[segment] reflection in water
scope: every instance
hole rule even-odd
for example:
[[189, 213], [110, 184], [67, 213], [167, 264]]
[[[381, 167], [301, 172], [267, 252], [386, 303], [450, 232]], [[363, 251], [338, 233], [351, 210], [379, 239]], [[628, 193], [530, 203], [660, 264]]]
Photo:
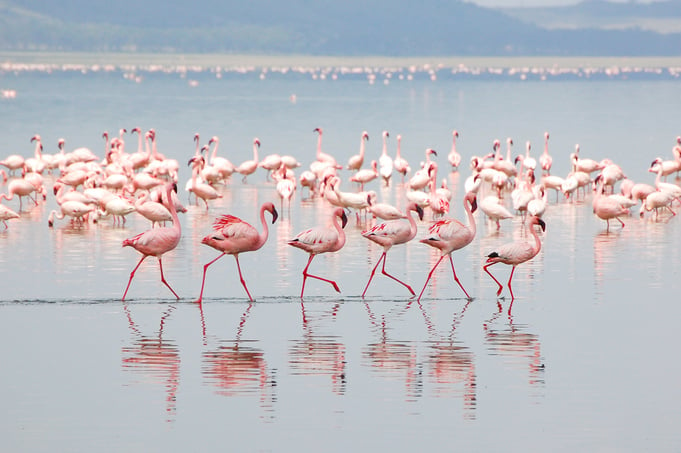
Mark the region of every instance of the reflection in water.
[[495, 325], [503, 310], [501, 303], [497, 301], [498, 309], [490, 319], [483, 324], [485, 339], [491, 355], [498, 355], [508, 359], [508, 363], [513, 367], [527, 367], [528, 383], [532, 386], [541, 386], [545, 385], [543, 357], [541, 355], [541, 345], [537, 335], [524, 331], [528, 326], [515, 324], [509, 310], [507, 318], [509, 324], [501, 326]]
[[127, 317], [130, 329], [134, 337], [132, 346], [122, 347], [122, 366], [124, 370], [139, 373], [151, 383], [164, 385], [166, 392], [166, 412], [168, 416], [168, 421], [173, 421], [176, 413], [176, 397], [179, 384], [180, 372], [180, 358], [179, 349], [175, 342], [163, 339], [163, 331], [165, 323], [176, 307], [171, 305], [161, 317], [158, 335], [154, 337], [145, 336], [133, 320], [128, 304], [124, 302], [123, 307]]
[[[202, 352], [202, 373], [207, 382], [217, 388], [216, 393], [223, 396], [231, 397], [256, 393], [260, 393], [260, 407], [271, 413], [277, 396], [273, 393], [277, 383], [273, 373], [269, 374], [264, 350], [251, 345], [243, 346], [245, 342], [255, 345], [257, 341], [242, 340], [244, 327], [254, 303], [250, 302], [245, 310], [240, 319], [234, 340], [222, 340], [217, 348]], [[200, 306], [204, 343], [206, 343], [205, 329], [205, 320], [202, 307]]]
[[303, 338], [299, 340], [294, 340], [289, 350], [289, 363], [292, 375], [331, 376], [332, 391], [339, 395], [344, 395], [346, 388], [346, 376], [345, 372], [346, 364], [345, 358], [346, 354], [345, 345], [334, 336], [318, 336], [314, 331], [313, 323], [330, 316], [335, 317], [340, 306], [339, 302], [334, 305], [331, 310], [318, 315], [306, 312], [305, 304], [301, 302], [303, 329]]
[[603, 297], [603, 283], [606, 272], [611, 269], [614, 262], [614, 258], [617, 241], [622, 232], [621, 228], [613, 231], [602, 231], [594, 236], [593, 245], [594, 274], [596, 294]]

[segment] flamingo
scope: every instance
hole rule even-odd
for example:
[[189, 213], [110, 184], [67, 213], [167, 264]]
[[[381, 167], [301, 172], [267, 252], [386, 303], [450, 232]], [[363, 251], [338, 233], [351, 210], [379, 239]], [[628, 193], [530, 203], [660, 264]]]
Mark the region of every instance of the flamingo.
[[396, 138], [397, 144], [396, 156], [393, 162], [394, 167], [396, 171], [402, 175], [402, 182], [404, 182], [405, 175], [410, 171], [410, 167], [408, 161], [401, 156], [401, 144], [402, 136], [398, 134]]
[[654, 172], [658, 174], [655, 181], [655, 186], [658, 191], [663, 191], [671, 194], [674, 197], [672, 198], [681, 200], [681, 187], [677, 186], [676, 184], [664, 182], [660, 180], [663, 175], [662, 159], [658, 157], [652, 163], [649, 172]]
[[[306, 280], [309, 277], [324, 281], [332, 285], [337, 292], [341, 292], [335, 281], [327, 279], [308, 273], [308, 269], [314, 257], [319, 254], [329, 252], [335, 252], [339, 250], [344, 246], [346, 239], [343, 229], [347, 223], [347, 218], [343, 208], [335, 208], [332, 213], [331, 218], [332, 225], [325, 227], [315, 227], [301, 232], [292, 239], [288, 241], [289, 245], [299, 248], [305, 251], [310, 255], [306, 266], [303, 271], [303, 280], [300, 299], [303, 299]], [[340, 217], [341, 223], [337, 223]]]
[[364, 184], [365, 184], [377, 178], [379, 174], [377, 170], [377, 162], [374, 160], [372, 160], [371, 165], [371, 169], [361, 169], [356, 172], [350, 179], [350, 181], [360, 183], [360, 191], [364, 191]]
[[501, 204], [500, 198], [494, 195], [488, 195], [481, 201], [480, 206], [481, 211], [485, 213], [489, 219], [495, 222], [498, 230], [500, 228], [500, 220], [513, 218], [513, 216], [507, 208]]
[[363, 131], [361, 137], [360, 149], [359, 154], [351, 156], [348, 161], [347, 170], [353, 170], [357, 171], [362, 167], [364, 160], [365, 148], [365, 144], [368, 139], [369, 141], [369, 136], [367, 131]]
[[408, 214], [412, 211], [416, 212], [422, 221], [424, 213], [422, 208], [415, 203], [411, 202], [407, 207], [407, 217], [408, 223], [398, 220], [393, 220], [378, 224], [368, 230], [362, 232], [362, 236], [383, 247], [383, 253], [372, 270], [370, 277], [362, 294], [363, 299], [379, 264], [383, 261], [382, 272], [383, 274], [406, 287], [413, 296], [415, 295], [412, 287], [390, 274], [386, 272], [385, 267], [387, 252], [392, 246], [408, 242], [414, 238], [417, 232], [417, 225], [412, 215]]
[[449, 154], [448, 155], [448, 160], [452, 168], [452, 171], [458, 170], [461, 160], [461, 155], [457, 152], [456, 145], [456, 141], [459, 136], [458, 130], [454, 130], [452, 133], [453, 138], [452, 142], [452, 146]]
[[606, 231], [609, 231], [609, 219], [615, 219], [619, 221], [622, 227], [626, 226], [619, 216], [628, 215], [630, 211], [618, 201], [616, 199], [604, 196], [604, 184], [603, 179], [600, 175], [597, 179], [597, 189], [592, 201], [592, 205], [594, 214], [601, 219], [606, 220], [607, 224]]
[[156, 223], [164, 222], [172, 220], [172, 217], [169, 210], [161, 203], [149, 200], [149, 192], [143, 192], [135, 201], [134, 206], [135, 210], [141, 215], [151, 221], [153, 229]]
[[74, 221], [82, 222], [85, 216], [94, 211], [95, 207], [89, 204], [74, 200], [69, 200], [59, 204], [60, 211], [58, 214], [56, 210], [51, 211], [48, 217], [48, 226], [53, 228], [55, 217], [58, 219], [63, 219], [67, 216], [71, 217]]
[[286, 201], [288, 205], [289, 217], [290, 217], [291, 200], [296, 189], [296, 181], [295, 176], [291, 175], [287, 175], [288, 168], [281, 162], [279, 171], [282, 175], [280, 180], [276, 183], [276, 190], [279, 197], [281, 201], [281, 209], [283, 214], [284, 201]]
[[214, 144], [213, 150], [211, 156], [210, 163], [218, 172], [220, 176], [223, 180], [227, 180], [232, 174], [235, 170], [233, 163], [226, 158], [217, 156], [217, 152], [219, 144], [219, 136], [214, 136], [209, 140], [208, 145]]
[[252, 225], [233, 215], [224, 215], [215, 220], [213, 227], [214, 232], [204, 237], [200, 243], [207, 245], [223, 253], [204, 266], [201, 290], [197, 303], [201, 303], [204, 289], [206, 273], [209, 266], [227, 254], [234, 255], [236, 262], [240, 280], [251, 302], [253, 299], [247, 287], [240, 268], [239, 253], [259, 250], [264, 245], [268, 238], [268, 228], [265, 216], [266, 211], [272, 215], [272, 225], [277, 221], [278, 214], [272, 202], [265, 202], [260, 209], [260, 220], [263, 227], [262, 233], [258, 233]]
[[316, 153], [317, 161], [325, 163], [337, 169], [342, 169], [342, 166], [339, 165], [334, 157], [326, 153], [322, 152], [322, 138], [323, 132], [322, 128], [316, 128], [312, 131], [318, 133], [317, 149]]
[[179, 242], [181, 237], [181, 228], [176, 209], [171, 197], [172, 192], [177, 191], [177, 187], [175, 183], [167, 183], [165, 189], [166, 198], [163, 200], [170, 212], [172, 217], [172, 227], [153, 228], [123, 241], [122, 246], [130, 246], [142, 254], [142, 257], [138, 263], [132, 271], [122, 299], [124, 301], [131, 283], [136, 271], [145, 259], [150, 256], [154, 256], [158, 259], [162, 281], [179, 301], [179, 296], [170, 286], [165, 279], [162, 264], [162, 257], [165, 253], [175, 249]]
[[390, 204], [386, 203], [377, 203], [375, 200], [377, 199], [377, 195], [373, 190], [368, 193], [368, 201], [369, 205], [367, 209], [377, 218], [384, 220], [394, 220], [406, 218], [406, 215], [400, 210], [396, 207]]
[[384, 182], [386, 187], [389, 185], [390, 180], [393, 170], [393, 160], [387, 153], [387, 139], [389, 136], [389, 132], [384, 130], [382, 134], [383, 138], [383, 142], [382, 153], [379, 159], [379, 172]]
[[37, 192], [38, 191], [34, 185], [29, 181], [23, 178], [13, 179], [7, 186], [8, 194], [0, 194], [0, 200], [5, 199], [9, 201], [13, 199], [14, 195], [18, 195], [20, 204], [19, 209], [21, 213], [23, 205], [22, 198], [27, 195], [35, 204], [37, 207], [37, 199], [32, 197], [33, 192]]
[[545, 232], [546, 224], [540, 217], [532, 216], [527, 224], [528, 231], [534, 237], [534, 244], [523, 240], [516, 241], [502, 245], [494, 251], [487, 255], [487, 259], [483, 269], [498, 285], [497, 296], [501, 294], [503, 286], [490, 272], [488, 268], [496, 263], [511, 264], [512, 268], [507, 285], [511, 295], [511, 300], [515, 300], [511, 285], [512, 280], [516, 266], [530, 260], [538, 254], [541, 248], [541, 242], [534, 228], [535, 225], [539, 225]]
[[257, 168], [258, 164], [258, 148], [260, 147], [261, 143], [258, 138], [254, 138], [253, 145], [253, 159], [241, 163], [234, 171], [243, 175], [242, 181], [245, 182], [248, 175], [254, 173]]
[[544, 175], [550, 175], [550, 171], [552, 166], [552, 158], [548, 151], [548, 147], [549, 133], [546, 131], [544, 135], [545, 139], [545, 145], [543, 153], [540, 157], [539, 161], [542, 171]]
[[11, 209], [1, 204], [0, 205], [0, 219], [5, 227], [5, 229], [8, 229], [7, 220], [16, 219], [16, 218], [20, 218], [19, 214], [14, 211]]
[[464, 208], [467, 215], [468, 224], [464, 225], [460, 221], [450, 218], [445, 218], [433, 223], [428, 230], [428, 235], [419, 241], [423, 243], [440, 250], [441, 256], [429, 273], [422, 290], [417, 299], [419, 302], [432, 275], [445, 256], [449, 256], [450, 263], [452, 268], [454, 279], [469, 300], [471, 298], [461, 283], [456, 274], [451, 253], [465, 247], [473, 241], [476, 233], [476, 223], [473, 214], [477, 208], [476, 194], [482, 180], [478, 179], [472, 190], [466, 193], [463, 200]]
[[209, 208], [208, 201], [213, 199], [222, 198], [222, 195], [214, 188], [208, 184], [198, 181], [198, 176], [205, 163], [203, 156], [195, 157], [189, 160], [188, 165], [192, 165], [192, 175], [191, 184], [189, 189], [197, 198], [201, 198], [204, 202], [206, 206], [206, 212]]

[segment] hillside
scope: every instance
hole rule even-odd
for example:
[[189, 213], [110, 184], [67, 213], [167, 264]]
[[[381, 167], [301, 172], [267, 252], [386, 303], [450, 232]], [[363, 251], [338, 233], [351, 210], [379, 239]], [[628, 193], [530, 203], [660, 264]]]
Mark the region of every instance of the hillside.
[[348, 0], [344, 2], [329, 0], [294, 0], [290, 2], [218, 0], [172, 2], [172, 8], [159, 0], [121, 0], [115, 3], [98, 0], [72, 0], [68, 2], [45, 2], [41, 0], [0, 0], [0, 50], [167, 52], [333, 55], [380, 55], [391, 56], [472, 55], [495, 56], [536, 55], [631, 55], [681, 55], [681, 34], [665, 35], [643, 30], [548, 30], [500, 11], [483, 8], [458, 0], [425, 0], [421, 2], [393, 2], [386, 0]]

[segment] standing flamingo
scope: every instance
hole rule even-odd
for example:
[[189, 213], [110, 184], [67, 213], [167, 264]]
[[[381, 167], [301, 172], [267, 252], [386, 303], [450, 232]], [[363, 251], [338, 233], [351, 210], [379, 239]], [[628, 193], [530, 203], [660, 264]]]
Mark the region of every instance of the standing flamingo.
[[257, 137], [253, 139], [253, 159], [242, 162], [234, 171], [243, 175], [242, 181], [245, 183], [248, 175], [253, 174], [256, 170], [258, 166], [258, 150], [261, 145], [261, 143]]
[[539, 158], [541, 168], [544, 175], [550, 175], [550, 171], [552, 166], [552, 158], [548, 151], [548, 147], [549, 133], [545, 131], [544, 137], [545, 135], [545, 145], [543, 153]]
[[145, 259], [150, 256], [156, 257], [159, 262], [162, 283], [166, 285], [177, 299], [179, 299], [178, 295], [170, 286], [165, 279], [162, 264], [162, 256], [163, 254], [176, 248], [180, 240], [181, 234], [181, 227], [175, 206], [171, 198], [171, 193], [177, 190], [177, 186], [173, 183], [166, 184], [166, 198], [163, 200], [170, 211], [172, 218], [172, 227], [153, 228], [123, 241], [123, 247], [130, 246], [142, 253], [142, 257], [136, 266], [132, 271], [122, 299], [124, 301], [131, 283], [136, 271]]
[[452, 258], [451, 253], [464, 247], [472, 242], [476, 233], [476, 223], [473, 214], [477, 208], [476, 193], [482, 180], [477, 179], [474, 189], [466, 193], [463, 200], [464, 208], [468, 218], [468, 225], [464, 225], [460, 222], [454, 219], [448, 218], [439, 220], [431, 225], [428, 230], [428, 236], [420, 241], [441, 251], [441, 257], [433, 267], [428, 276], [421, 292], [417, 300], [420, 300], [431, 277], [437, 267], [445, 256], [449, 256], [454, 278], [469, 300], [469, 295], [457, 277]]
[[347, 169], [357, 171], [362, 167], [364, 161], [365, 149], [365, 144], [368, 139], [369, 141], [369, 136], [367, 131], [363, 131], [361, 137], [360, 149], [359, 154], [351, 156], [348, 161]]
[[260, 218], [263, 228], [262, 233], [258, 233], [256, 229], [248, 223], [235, 216], [229, 215], [222, 216], [215, 221], [213, 225], [214, 232], [204, 237], [201, 242], [223, 253], [204, 266], [201, 290], [197, 303], [201, 303], [204, 289], [207, 268], [216, 261], [227, 254], [233, 255], [236, 261], [240, 280], [250, 300], [254, 301], [247, 287], [240, 268], [239, 253], [258, 250], [264, 245], [268, 238], [268, 227], [265, 218], [265, 211], [269, 212], [272, 216], [273, 225], [279, 216], [272, 202], [265, 202], [260, 209]]
[[382, 134], [383, 138], [383, 142], [382, 153], [379, 159], [379, 172], [381, 176], [385, 183], [386, 188], [389, 184], [390, 180], [393, 170], [393, 159], [388, 155], [387, 150], [387, 139], [389, 136], [389, 132], [384, 130]]
[[415, 203], [411, 202], [407, 207], [407, 215], [408, 223], [398, 220], [393, 220], [378, 224], [372, 228], [362, 232], [362, 236], [382, 246], [383, 252], [372, 271], [368, 282], [362, 294], [363, 299], [379, 264], [383, 261], [382, 273], [392, 279], [406, 287], [413, 296], [416, 294], [410, 286], [385, 271], [386, 253], [394, 245], [402, 244], [408, 242], [414, 238], [417, 232], [417, 225], [410, 211], [415, 211], [418, 215], [420, 220], [423, 220], [424, 213], [422, 208]]
[[401, 156], [401, 142], [402, 136], [398, 134], [396, 138], [397, 144], [396, 156], [393, 162], [394, 167], [397, 172], [402, 174], [402, 182], [404, 182], [405, 175], [410, 171], [410, 167], [408, 161]]
[[487, 256], [486, 264], [483, 267], [484, 271], [498, 284], [497, 297], [502, 293], [503, 286], [490, 272], [488, 268], [497, 263], [502, 263], [513, 266], [508, 281], [508, 286], [511, 296], [511, 300], [515, 300], [511, 285], [512, 278], [517, 265], [525, 262], [531, 259], [537, 255], [541, 248], [541, 242], [534, 228], [535, 225], [539, 225], [544, 232], [546, 227], [544, 220], [533, 215], [528, 223], [527, 229], [532, 235], [534, 239], [534, 244], [524, 240], [516, 241], [502, 245]]
[[[347, 218], [343, 208], [335, 208], [332, 213], [331, 220], [333, 225], [325, 227], [315, 227], [301, 232], [288, 242], [289, 245], [299, 248], [309, 253], [309, 258], [306, 266], [303, 271], [303, 280], [301, 292], [301, 299], [303, 298], [306, 280], [309, 277], [324, 281], [331, 284], [337, 292], [341, 292], [335, 281], [327, 279], [314, 275], [308, 273], [308, 269], [314, 257], [318, 254], [329, 252], [335, 252], [339, 250], [344, 246], [346, 238], [343, 229], [347, 223]], [[338, 218], [341, 218], [341, 224], [338, 223]]]
[[457, 152], [456, 145], [456, 141], [459, 135], [458, 131], [454, 130], [452, 133], [453, 138], [452, 142], [452, 146], [449, 154], [448, 155], [448, 162], [450, 163], [452, 171], [457, 171], [461, 161], [461, 155]]

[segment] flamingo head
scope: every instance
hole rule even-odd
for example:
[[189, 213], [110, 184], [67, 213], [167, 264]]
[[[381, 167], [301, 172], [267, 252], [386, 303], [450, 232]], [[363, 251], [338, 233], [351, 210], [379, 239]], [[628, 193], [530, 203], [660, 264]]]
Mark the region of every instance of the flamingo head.
[[[493, 151], [495, 151], [500, 148], [500, 142], [497, 138], [493, 143]], [[508, 140], [510, 140], [509, 138]]]
[[459, 134], [457, 130], [454, 130], [452, 134], [453, 134], [453, 137], [458, 138], [459, 136]]
[[343, 229], [346, 226], [347, 222], [347, 216], [345, 212], [342, 208], [339, 208], [340, 211], [341, 225]]
[[365, 140], [369, 140], [369, 135], [367, 131], [363, 131], [362, 135], [362, 139]]
[[314, 129], [313, 132], [316, 132], [321, 136], [323, 132], [322, 130], [323, 129], [318, 127]]
[[384, 138], [388, 138], [389, 137], [389, 133], [386, 129], [382, 134]]
[[199, 133], [195, 133], [193, 139], [194, 142], [198, 143], [200, 139], [200, 137]]
[[130, 134], [132, 134], [136, 132], [136, 133], [141, 134], [141, 129], [140, 127], [136, 127], [132, 129], [131, 128]]
[[41, 139], [40, 135], [37, 135], [37, 134], [33, 136], [30, 140], [31, 144], [33, 141], [37, 141], [40, 142], [41, 140]]
[[208, 144], [219, 143], [219, 139], [218, 136], [214, 136], [209, 140]]
[[533, 218], [532, 216], [531, 223], [533, 225], [539, 225], [542, 229], [542, 231], [545, 231], [546, 227], [546, 225], [544, 221], [540, 218], [536, 216], [534, 216]]
[[274, 224], [278, 218], [278, 213], [273, 203], [269, 202], [268, 202], [263, 205], [263, 209], [271, 213], [272, 217], [272, 224]]
[[254, 145], [258, 147], [262, 146], [261, 145], [261, 143], [259, 139], [257, 138], [255, 138], [253, 142]]
[[65, 145], [65, 140], [62, 138], [61, 137], [58, 141], [58, 148], [62, 151]]
[[423, 220], [424, 215], [424, 211], [422, 207], [415, 203], [411, 203], [413, 204], [413, 206], [412, 210], [416, 211], [419, 218], [419, 220]]
[[426, 150], [426, 154], [428, 155], [433, 154], [431, 155], [437, 156], [437, 152], [433, 149], [430, 148]]
[[549, 133], [548, 131], [544, 133], [545, 140], [547, 140], [548, 142], [549, 137]]

